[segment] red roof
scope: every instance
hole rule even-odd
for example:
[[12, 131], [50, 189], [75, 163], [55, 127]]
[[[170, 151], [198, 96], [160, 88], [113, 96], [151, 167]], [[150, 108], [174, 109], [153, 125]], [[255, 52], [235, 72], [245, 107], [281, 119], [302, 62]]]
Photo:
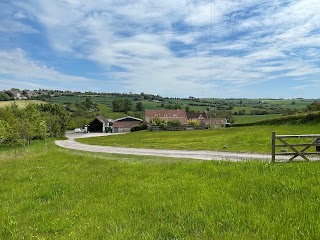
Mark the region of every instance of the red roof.
[[184, 110], [145, 110], [145, 120], [146, 122], [150, 122], [153, 118], [157, 117], [163, 120], [168, 121], [173, 121], [178, 120], [182, 123], [180, 124], [187, 124], [188, 120], [187, 118], [186, 111]]

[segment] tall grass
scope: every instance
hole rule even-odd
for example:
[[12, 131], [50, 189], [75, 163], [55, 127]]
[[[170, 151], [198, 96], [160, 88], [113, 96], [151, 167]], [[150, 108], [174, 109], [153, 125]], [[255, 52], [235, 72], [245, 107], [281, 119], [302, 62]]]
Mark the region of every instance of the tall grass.
[[320, 206], [320, 163], [270, 164], [258, 162], [231, 163], [227, 162], [174, 160], [169, 158], [142, 157], [75, 152], [56, 147], [50, 142], [47, 150], [43, 150], [43, 143], [39, 142], [30, 147], [27, 154], [22, 154], [15, 159], [12, 150], [8, 149], [0, 161], [0, 239], [320, 239], [320, 218], [318, 214]]

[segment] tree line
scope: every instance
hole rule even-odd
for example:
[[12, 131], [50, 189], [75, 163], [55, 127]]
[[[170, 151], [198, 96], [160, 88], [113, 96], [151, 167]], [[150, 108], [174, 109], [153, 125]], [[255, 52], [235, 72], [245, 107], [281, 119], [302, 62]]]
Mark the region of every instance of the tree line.
[[0, 144], [9, 145], [23, 145], [30, 144], [30, 141], [34, 139], [45, 139], [48, 137], [64, 137], [69, 118], [67, 112], [63, 106], [56, 104], [28, 104], [24, 109], [20, 108], [15, 104], [0, 109]]

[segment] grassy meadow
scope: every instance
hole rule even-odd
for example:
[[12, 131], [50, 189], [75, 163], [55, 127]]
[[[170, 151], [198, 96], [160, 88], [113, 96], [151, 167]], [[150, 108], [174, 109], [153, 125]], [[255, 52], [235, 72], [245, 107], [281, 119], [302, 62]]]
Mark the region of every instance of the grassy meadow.
[[[291, 125], [257, 126], [230, 128], [220, 128], [207, 130], [181, 131], [176, 132], [168, 131], [153, 132], [146, 130], [147, 131], [133, 132], [128, 134], [111, 136], [94, 138], [89, 138], [77, 139], [78, 142], [95, 145], [104, 145], [122, 147], [147, 148], [164, 149], [191, 150], [209, 150], [220, 151], [243, 152], [266, 153], [271, 153], [271, 132], [276, 130], [276, 134], [319, 134], [320, 124], [304, 124], [302, 125]], [[311, 141], [309, 138], [305, 141]], [[304, 140], [300, 140], [301, 144]]]
[[320, 209], [320, 162], [281, 164], [271, 164], [256, 161], [244, 162], [199, 161], [152, 157], [86, 153], [58, 148], [50, 140], [46, 149], [44, 142], [33, 142], [29, 149], [18, 149], [16, 157], [13, 148], [0, 148], [0, 239], [218, 239], [320, 239], [320, 217], [318, 213]]
[[46, 103], [45, 101], [35, 100], [16, 100], [12, 101], [0, 101], [0, 108], [3, 107], [10, 106], [15, 103], [19, 107], [23, 108], [27, 106], [27, 105], [32, 103], [35, 104], [42, 104]]
[[235, 123], [239, 124], [244, 123], [248, 123], [255, 122], [263, 120], [271, 119], [283, 116], [280, 114], [267, 114], [265, 115], [234, 115], [233, 117], [235, 121]]

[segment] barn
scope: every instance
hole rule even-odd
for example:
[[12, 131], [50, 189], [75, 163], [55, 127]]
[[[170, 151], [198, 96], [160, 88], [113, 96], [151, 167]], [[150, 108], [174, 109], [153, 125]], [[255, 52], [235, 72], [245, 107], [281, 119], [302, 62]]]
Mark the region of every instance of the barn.
[[129, 132], [132, 127], [137, 126], [143, 123], [143, 120], [141, 119], [129, 116], [121, 118], [115, 120], [113, 124], [113, 131], [114, 133]]
[[97, 116], [93, 121], [88, 124], [88, 131], [91, 132], [107, 132], [108, 129], [113, 125], [113, 121], [112, 119], [108, 119], [103, 116]]

